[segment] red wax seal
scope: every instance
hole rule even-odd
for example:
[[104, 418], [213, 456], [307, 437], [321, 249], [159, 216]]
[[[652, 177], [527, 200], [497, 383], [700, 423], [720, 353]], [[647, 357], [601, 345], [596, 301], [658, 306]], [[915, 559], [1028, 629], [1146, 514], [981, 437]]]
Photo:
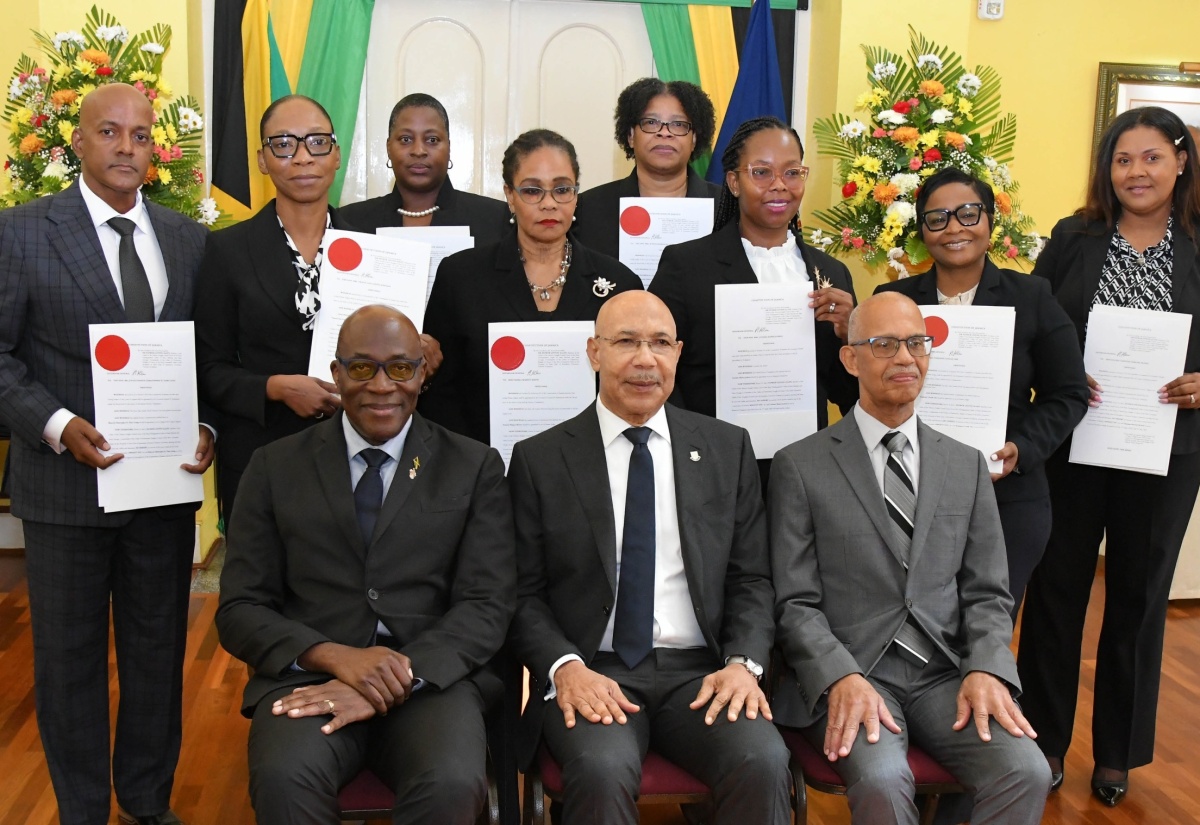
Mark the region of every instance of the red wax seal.
[[949, 332], [949, 327], [945, 320], [938, 316], [932, 316], [925, 317], [925, 325], [927, 334], [933, 337], [933, 348], [941, 346], [947, 339]]
[[643, 234], [651, 227], [651, 217], [647, 210], [639, 206], [631, 206], [623, 211], [620, 217], [620, 225], [625, 233], [634, 236], [639, 236]]
[[354, 269], [361, 263], [363, 255], [360, 245], [355, 241], [349, 238], [339, 238], [331, 244], [326, 257], [334, 267], [341, 271], [350, 271]]
[[129, 363], [131, 351], [128, 343], [118, 335], [109, 335], [102, 338], [96, 345], [95, 354], [97, 363], [106, 370], [115, 372], [124, 368]]
[[525, 359], [525, 349], [523, 345], [516, 337], [506, 336], [496, 340], [491, 349], [491, 359], [498, 368], [505, 371], [512, 371], [521, 366]]

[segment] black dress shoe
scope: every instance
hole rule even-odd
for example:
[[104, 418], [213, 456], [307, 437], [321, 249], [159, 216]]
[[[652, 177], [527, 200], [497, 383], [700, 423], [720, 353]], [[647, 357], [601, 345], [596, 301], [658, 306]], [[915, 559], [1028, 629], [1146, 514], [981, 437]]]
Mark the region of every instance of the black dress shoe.
[[170, 809], [158, 814], [142, 816], [135, 816], [119, 808], [118, 815], [119, 821], [125, 825], [184, 825], [181, 819]]
[[1114, 807], [1120, 803], [1127, 794], [1128, 786], [1128, 777], [1118, 780], [1103, 780], [1092, 778], [1091, 783], [1093, 795], [1108, 807]]
[[1063, 785], [1065, 777], [1065, 772], [1061, 770], [1056, 772], [1051, 772], [1051, 782], [1049, 792], [1052, 793], [1057, 792]]

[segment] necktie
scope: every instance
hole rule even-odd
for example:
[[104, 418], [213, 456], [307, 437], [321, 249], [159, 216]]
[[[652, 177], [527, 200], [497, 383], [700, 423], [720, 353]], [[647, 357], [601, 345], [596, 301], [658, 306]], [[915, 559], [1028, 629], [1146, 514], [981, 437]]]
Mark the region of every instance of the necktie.
[[655, 500], [653, 462], [647, 443], [652, 431], [647, 426], [627, 429], [623, 435], [634, 444], [629, 466], [623, 533], [622, 551], [613, 634], [613, 648], [628, 668], [635, 668], [652, 650], [655, 567]]
[[888, 512], [896, 531], [896, 536], [903, 550], [904, 562], [906, 569], [913, 530], [915, 507], [915, 489], [902, 460], [903, 449], [908, 445], [907, 439], [900, 431], [891, 431], [881, 440], [888, 452], [884, 475], [883, 493]]
[[120, 217], [113, 217], [106, 222], [120, 234], [119, 263], [125, 312], [128, 322], [155, 322], [153, 297], [145, 269], [137, 253], [133, 237], [136, 225], [132, 220]]
[[368, 447], [357, 454], [367, 462], [367, 469], [354, 489], [354, 496], [357, 519], [365, 545], [370, 544], [383, 500], [383, 485], [380, 468], [390, 456], [382, 450]]

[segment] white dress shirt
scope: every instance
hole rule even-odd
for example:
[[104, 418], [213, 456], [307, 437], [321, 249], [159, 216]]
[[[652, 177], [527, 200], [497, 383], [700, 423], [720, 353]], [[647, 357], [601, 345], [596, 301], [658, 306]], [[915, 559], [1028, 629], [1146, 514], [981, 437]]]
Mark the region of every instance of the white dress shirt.
[[975, 286], [968, 290], [963, 291], [954, 296], [947, 296], [941, 293], [940, 289], [936, 289], [937, 298], [939, 305], [972, 305], [979, 286], [978, 282]]
[[810, 280], [805, 263], [798, 250], [795, 238], [790, 232], [783, 246], [768, 248], [755, 246], [745, 238], [741, 239], [746, 255], [759, 283], [798, 283]]
[[901, 462], [913, 483], [914, 493], [919, 489], [919, 447], [917, 421], [915, 413], [897, 427], [888, 427], [863, 410], [860, 404], [856, 404], [853, 410], [854, 415], [868, 452], [877, 482], [882, 492], [886, 464], [889, 453], [882, 441], [887, 432], [898, 431], [904, 434], [908, 441], [902, 454]]

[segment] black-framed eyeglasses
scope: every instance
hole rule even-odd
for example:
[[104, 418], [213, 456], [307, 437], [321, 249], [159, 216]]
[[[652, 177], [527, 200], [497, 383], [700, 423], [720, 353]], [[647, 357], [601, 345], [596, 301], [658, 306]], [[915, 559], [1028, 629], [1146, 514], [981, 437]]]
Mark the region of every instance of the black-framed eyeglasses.
[[753, 182], [763, 186], [772, 184], [777, 176], [788, 186], [797, 185], [807, 179], [810, 169], [806, 166], [791, 166], [779, 171], [770, 166], [754, 164], [743, 168], [739, 168], [735, 171], [747, 173]]
[[521, 200], [530, 204], [539, 204], [548, 192], [556, 203], [568, 203], [575, 199], [580, 187], [576, 185], [557, 185], [550, 189], [534, 186], [522, 186], [515, 189]]
[[374, 378], [381, 367], [389, 379], [395, 382], [406, 382], [412, 379], [423, 362], [423, 357], [415, 360], [405, 359], [395, 359], [385, 362], [379, 362], [371, 359], [361, 358], [345, 359], [334, 356], [351, 380], [362, 382], [368, 381]]
[[965, 227], [975, 226], [979, 223], [985, 211], [984, 203], [965, 203], [953, 210], [948, 209], [928, 210], [922, 213], [921, 218], [926, 228], [932, 231], [942, 231], [949, 225], [950, 215], [954, 215], [958, 222]]
[[675, 350], [679, 342], [668, 337], [662, 336], [649, 339], [637, 339], [630, 337], [617, 337], [593, 336], [598, 340], [605, 341], [617, 351], [623, 353], [632, 353], [640, 349], [642, 345], [648, 346], [652, 353], [658, 355], [665, 355]]
[[336, 134], [330, 133], [311, 133], [303, 136], [284, 134], [269, 136], [262, 141], [262, 145], [268, 148], [274, 157], [281, 159], [289, 159], [294, 157], [297, 153], [301, 144], [305, 145], [310, 155], [314, 157], [329, 156], [337, 142]]
[[692, 124], [684, 120], [678, 120], [664, 121], [654, 117], [643, 117], [636, 123], [642, 132], [653, 134], [659, 132], [665, 124], [670, 134], [677, 136], [687, 136], [692, 130]]
[[934, 338], [930, 336], [913, 336], [906, 339], [902, 339], [892, 336], [878, 336], [854, 342], [849, 342], [849, 346], [856, 346], [869, 345], [874, 357], [887, 359], [894, 358], [898, 353], [902, 342], [906, 346], [910, 355], [915, 358], [929, 356]]

